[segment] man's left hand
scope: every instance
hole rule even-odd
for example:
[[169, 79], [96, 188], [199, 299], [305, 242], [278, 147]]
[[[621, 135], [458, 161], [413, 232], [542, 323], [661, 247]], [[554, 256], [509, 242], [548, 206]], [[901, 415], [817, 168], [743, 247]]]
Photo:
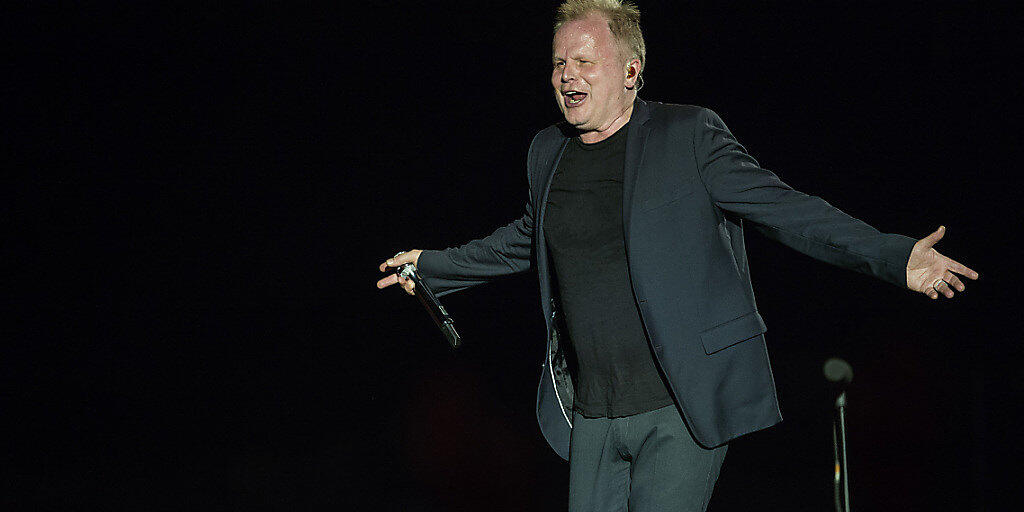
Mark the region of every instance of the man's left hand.
[[933, 247], [945, 234], [945, 226], [940, 226], [935, 232], [920, 240], [914, 245], [906, 268], [907, 286], [912, 290], [923, 293], [932, 299], [937, 299], [941, 294], [948, 298], [953, 298], [955, 290], [960, 292], [964, 291], [965, 286], [956, 273], [974, 280], [978, 279], [978, 273], [962, 264], [936, 251]]

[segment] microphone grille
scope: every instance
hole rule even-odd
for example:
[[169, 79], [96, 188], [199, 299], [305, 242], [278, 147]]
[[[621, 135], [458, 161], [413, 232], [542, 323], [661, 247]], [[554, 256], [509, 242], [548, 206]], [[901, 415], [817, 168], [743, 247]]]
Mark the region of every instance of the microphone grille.
[[830, 358], [824, 363], [823, 372], [827, 380], [836, 383], [850, 383], [853, 377], [853, 373], [851, 365], [843, 359], [837, 358]]

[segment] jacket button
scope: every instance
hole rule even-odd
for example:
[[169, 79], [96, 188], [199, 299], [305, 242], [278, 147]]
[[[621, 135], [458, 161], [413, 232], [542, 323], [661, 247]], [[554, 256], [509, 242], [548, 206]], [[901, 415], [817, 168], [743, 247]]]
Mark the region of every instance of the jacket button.
[[640, 303], [642, 304], [647, 302], [647, 300], [645, 299], [640, 299], [639, 302]]

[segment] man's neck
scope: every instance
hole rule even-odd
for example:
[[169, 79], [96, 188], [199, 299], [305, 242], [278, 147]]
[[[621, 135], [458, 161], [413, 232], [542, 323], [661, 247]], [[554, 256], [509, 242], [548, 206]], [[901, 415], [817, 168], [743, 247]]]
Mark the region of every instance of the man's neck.
[[589, 144], [602, 141], [613, 135], [620, 129], [627, 124], [630, 119], [634, 106], [634, 102], [630, 101], [624, 110], [604, 129], [580, 133], [579, 137], [582, 142]]

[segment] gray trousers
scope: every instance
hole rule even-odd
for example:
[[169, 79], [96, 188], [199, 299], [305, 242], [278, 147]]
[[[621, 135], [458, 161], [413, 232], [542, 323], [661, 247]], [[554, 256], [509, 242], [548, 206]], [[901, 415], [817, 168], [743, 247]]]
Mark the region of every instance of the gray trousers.
[[569, 511], [574, 512], [628, 511], [632, 512], [669, 511], [702, 512], [706, 509], [727, 450], [726, 445], [710, 450], [698, 445], [693, 439], [675, 406], [671, 405], [648, 412], [619, 418], [586, 418], [575, 412], [570, 440]]

